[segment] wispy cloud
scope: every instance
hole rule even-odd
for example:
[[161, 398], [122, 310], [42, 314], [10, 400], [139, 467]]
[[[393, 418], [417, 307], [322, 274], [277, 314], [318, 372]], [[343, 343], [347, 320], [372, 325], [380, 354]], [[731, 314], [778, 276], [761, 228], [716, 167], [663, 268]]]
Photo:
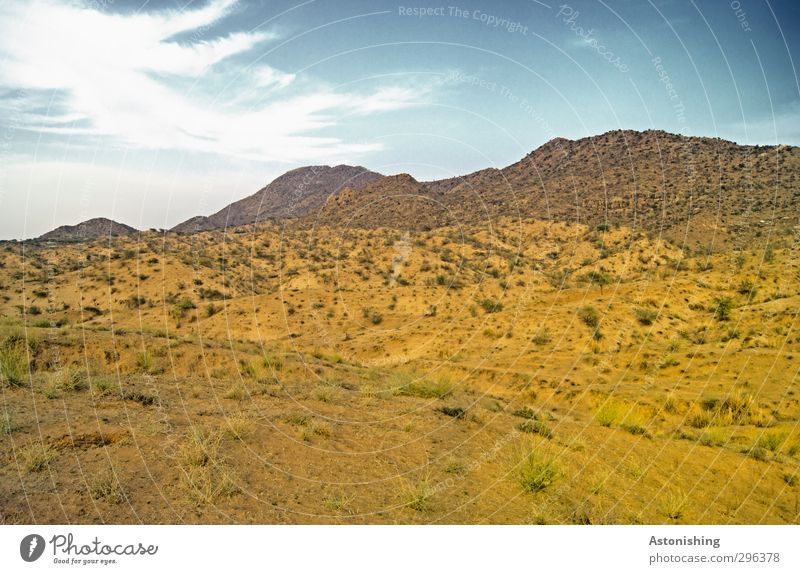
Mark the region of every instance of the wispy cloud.
[[25, 129], [69, 136], [109, 137], [127, 146], [233, 155], [252, 160], [295, 162], [345, 157], [381, 148], [379, 144], [356, 144], [313, 133], [332, 126], [348, 115], [372, 114], [401, 109], [417, 103], [419, 90], [388, 85], [368, 93], [342, 93], [310, 78], [298, 83], [295, 75], [259, 62], [258, 57], [278, 35], [271, 31], [219, 33], [213, 32], [236, 8], [237, 0], [215, 0], [202, 7], [188, 10], [122, 14], [105, 13], [77, 3], [54, 0], [3, 3], [0, 7], [0, 89], [25, 90], [25, 98], [17, 98], [15, 109], [0, 108], [0, 113], [14, 114], [14, 122]]

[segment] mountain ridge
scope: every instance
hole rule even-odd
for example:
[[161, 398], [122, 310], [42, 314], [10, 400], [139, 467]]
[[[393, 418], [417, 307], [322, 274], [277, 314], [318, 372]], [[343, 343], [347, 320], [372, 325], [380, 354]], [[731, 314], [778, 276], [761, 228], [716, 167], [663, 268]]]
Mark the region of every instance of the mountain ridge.
[[[692, 243], [700, 242], [700, 235], [710, 234], [723, 240], [746, 239], [768, 222], [776, 222], [784, 229], [798, 224], [800, 148], [786, 145], [742, 145], [719, 138], [680, 135], [658, 130], [615, 130], [578, 139], [553, 138], [504, 168], [489, 167], [460, 176], [422, 182], [407, 174], [383, 175], [361, 166], [306, 166], [287, 171], [253, 194], [236, 201], [209, 216], [197, 215], [173, 227], [170, 232], [191, 233], [251, 224], [261, 221], [293, 219], [299, 225], [423, 228], [470, 223], [505, 216], [576, 222], [592, 226], [625, 225]], [[74, 226], [63, 226], [39, 237], [46, 240], [68, 240], [132, 232], [137, 230], [100, 217]]]

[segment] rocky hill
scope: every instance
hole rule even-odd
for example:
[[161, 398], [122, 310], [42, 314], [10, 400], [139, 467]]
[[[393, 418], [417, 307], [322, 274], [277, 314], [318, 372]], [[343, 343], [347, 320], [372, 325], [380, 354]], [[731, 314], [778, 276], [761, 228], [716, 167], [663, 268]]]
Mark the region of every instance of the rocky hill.
[[89, 239], [101, 238], [105, 236], [120, 236], [138, 232], [138, 230], [130, 226], [105, 218], [93, 218], [75, 225], [64, 225], [42, 235], [37, 239], [52, 241], [77, 241]]
[[302, 217], [307, 215], [322, 206], [328, 197], [344, 188], [359, 189], [381, 178], [381, 175], [358, 166], [339, 165], [334, 167], [326, 166], [312, 166], [295, 169], [282, 175], [254, 194], [227, 206], [211, 216], [196, 216], [174, 227], [172, 231], [188, 233], [244, 225], [267, 219]]
[[457, 223], [477, 224], [501, 215], [580, 223], [595, 227], [622, 225], [691, 245], [715, 247], [767, 233], [772, 229], [788, 230], [798, 224], [797, 202], [800, 198], [800, 148], [787, 146], [743, 146], [716, 138], [687, 137], [659, 131], [640, 132], [624, 130], [576, 140], [554, 139], [505, 169], [486, 169], [461, 177], [421, 183], [406, 175], [379, 180], [360, 190], [344, 190], [313, 218], [334, 225], [384, 226], [418, 228]]

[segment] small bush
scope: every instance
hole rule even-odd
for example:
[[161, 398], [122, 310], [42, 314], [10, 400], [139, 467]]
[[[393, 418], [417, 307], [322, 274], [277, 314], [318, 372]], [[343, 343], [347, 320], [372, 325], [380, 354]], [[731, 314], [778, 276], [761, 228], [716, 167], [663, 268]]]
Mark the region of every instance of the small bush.
[[743, 279], [737, 287], [737, 292], [741, 295], [743, 295], [750, 299], [754, 298], [757, 290], [755, 285], [753, 281], [749, 279]]
[[411, 396], [419, 398], [433, 398], [442, 399], [451, 394], [453, 390], [452, 384], [445, 378], [440, 378], [436, 380], [432, 380], [425, 378], [419, 378], [412, 375], [408, 375], [403, 379], [410, 378], [412, 380], [400, 385], [397, 389], [396, 394], [404, 396]]
[[77, 392], [88, 388], [86, 372], [83, 369], [71, 367], [65, 367], [56, 372], [51, 374], [49, 378], [49, 384], [54, 391], [58, 392]]
[[486, 314], [501, 312], [504, 308], [501, 302], [491, 298], [485, 298], [478, 302]]
[[599, 325], [600, 320], [599, 316], [597, 312], [593, 307], [589, 306], [585, 306], [578, 311], [578, 317], [584, 324], [593, 329], [597, 329]]
[[218, 433], [213, 432], [202, 429], [194, 429], [181, 445], [179, 451], [179, 460], [183, 467], [201, 467], [218, 463], [218, 454], [222, 436]]
[[57, 455], [56, 451], [48, 445], [40, 442], [33, 442], [20, 449], [18, 455], [21, 460], [24, 467], [31, 472], [39, 472], [47, 468], [49, 464]]
[[262, 358], [262, 365], [267, 369], [271, 371], [282, 371], [284, 367], [284, 361], [283, 357], [271, 353], [265, 352]]
[[249, 419], [243, 415], [235, 415], [226, 418], [221, 432], [227, 437], [236, 440], [243, 440], [252, 434], [254, 430], [254, 423]]
[[18, 344], [10, 344], [8, 340], [0, 349], [0, 378], [4, 384], [10, 387], [16, 387], [21, 386], [25, 382], [28, 372], [28, 363], [25, 350]]
[[9, 435], [13, 433], [15, 429], [10, 416], [8, 413], [4, 413], [2, 417], [0, 417], [0, 436], [5, 436]]
[[466, 415], [466, 410], [460, 407], [454, 407], [442, 406], [435, 409], [435, 411], [445, 415], [451, 417], [459, 419], [464, 419]]
[[112, 503], [121, 503], [125, 497], [119, 480], [113, 469], [109, 469], [94, 476], [89, 485], [89, 494], [95, 500], [101, 500]]
[[406, 500], [405, 505], [418, 512], [423, 512], [430, 509], [430, 500], [433, 494], [430, 484], [429, 479], [424, 479], [415, 483], [406, 485], [404, 489], [404, 496]]
[[726, 321], [730, 320], [731, 312], [733, 308], [733, 301], [727, 297], [722, 297], [720, 298], [715, 298], [712, 306], [714, 318], [720, 321]]
[[772, 452], [778, 452], [786, 441], [788, 437], [788, 433], [784, 431], [776, 431], [774, 432], [766, 432], [759, 437], [757, 441], [757, 446]]
[[148, 351], [144, 351], [136, 354], [136, 366], [140, 371], [148, 374], [154, 372], [154, 361], [152, 356]]
[[600, 405], [595, 414], [595, 420], [603, 426], [610, 428], [617, 424], [620, 419], [622, 418], [624, 410], [624, 405], [612, 399], [608, 399]]
[[117, 382], [111, 377], [99, 376], [92, 379], [91, 388], [93, 394], [99, 397], [107, 396], [118, 390]]
[[523, 407], [520, 409], [518, 409], [512, 412], [512, 415], [520, 418], [529, 419], [540, 420], [540, 415], [535, 411], [528, 407]]
[[532, 338], [532, 342], [537, 345], [544, 345], [548, 344], [551, 340], [548, 329], [544, 328], [539, 332]]
[[688, 505], [689, 499], [687, 495], [683, 490], [676, 489], [669, 492], [662, 504], [662, 510], [667, 517], [673, 520], [679, 520], [685, 515]]
[[171, 315], [176, 319], [180, 319], [184, 317], [188, 311], [196, 308], [196, 306], [192, 300], [188, 298], [183, 298], [178, 302], [174, 304], [171, 310]]
[[638, 322], [643, 325], [646, 326], [652, 325], [658, 318], [658, 314], [655, 310], [640, 308], [635, 310], [635, 315]]
[[559, 475], [559, 470], [555, 459], [539, 457], [534, 451], [530, 451], [521, 457], [517, 465], [517, 479], [524, 492], [533, 493], [543, 491], [549, 487], [555, 482]]
[[525, 433], [536, 434], [549, 439], [553, 437], [553, 432], [546, 423], [536, 420], [530, 419], [522, 422], [517, 426], [518, 430]]

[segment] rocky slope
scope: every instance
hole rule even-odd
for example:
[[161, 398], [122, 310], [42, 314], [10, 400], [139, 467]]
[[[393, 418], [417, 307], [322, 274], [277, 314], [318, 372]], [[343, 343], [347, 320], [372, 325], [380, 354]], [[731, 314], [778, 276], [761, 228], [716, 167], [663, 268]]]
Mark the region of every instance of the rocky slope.
[[274, 218], [289, 218], [306, 216], [323, 205], [329, 197], [344, 188], [359, 189], [381, 178], [381, 175], [358, 166], [339, 165], [334, 167], [324, 166], [312, 166], [300, 168], [287, 172], [254, 194], [227, 206], [211, 216], [196, 216], [174, 227], [172, 231], [188, 233], [243, 225]]
[[75, 225], [67, 225], [61, 226], [39, 237], [40, 240], [59, 241], [77, 241], [87, 239], [101, 238], [105, 236], [117, 236], [126, 235], [137, 232], [138, 230], [130, 226], [105, 218], [93, 218]]

